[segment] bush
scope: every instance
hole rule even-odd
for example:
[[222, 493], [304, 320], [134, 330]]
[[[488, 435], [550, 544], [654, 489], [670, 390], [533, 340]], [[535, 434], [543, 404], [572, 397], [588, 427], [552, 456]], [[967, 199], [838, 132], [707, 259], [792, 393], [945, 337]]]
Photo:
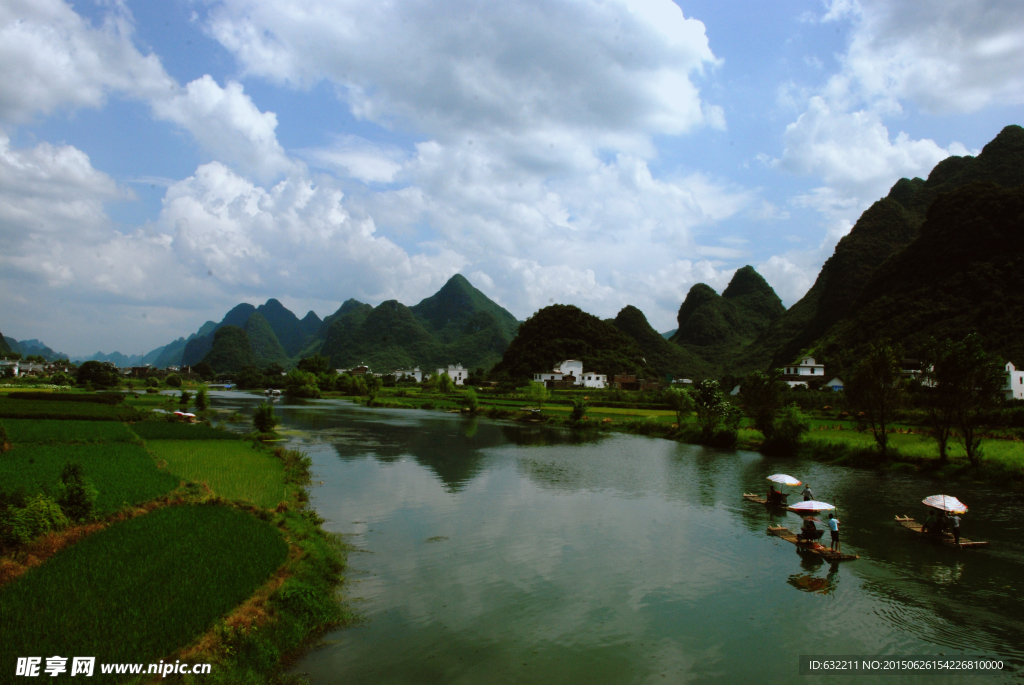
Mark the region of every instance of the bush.
[[180, 376], [176, 374], [169, 374], [165, 380], [166, 384], [170, 387], [180, 388], [182, 385], [182, 380]]
[[54, 498], [67, 518], [73, 521], [83, 521], [91, 517], [98, 491], [84, 475], [84, 469], [80, 463], [67, 462], [61, 470], [60, 479], [54, 493]]
[[297, 398], [308, 398], [317, 399], [321, 398], [321, 393], [317, 381], [317, 376], [312, 372], [296, 369], [289, 372], [285, 380], [285, 394], [290, 397]]
[[52, 498], [42, 493], [24, 499], [18, 495], [2, 498], [15, 502], [5, 501], [0, 514], [0, 545], [7, 548], [26, 544], [41, 535], [67, 527], [69, 522], [58, 504]]
[[475, 391], [471, 388], [469, 388], [461, 401], [463, 407], [471, 412], [477, 410], [479, 406], [479, 401]]
[[209, 406], [209, 401], [206, 388], [200, 388], [196, 395], [194, 404], [197, 411], [205, 411]]
[[794, 454], [802, 438], [809, 430], [809, 424], [799, 408], [794, 404], [783, 410], [778, 419], [774, 422], [771, 436], [762, 445], [761, 451], [766, 454]]
[[150, 388], [158, 388], [160, 384], [159, 379], [154, 376], [151, 376], [146, 379], [146, 386]]
[[572, 400], [572, 410], [570, 416], [570, 421], [573, 423], [581, 423], [586, 416], [589, 405], [585, 397], [577, 397]]
[[187, 390], [183, 390], [180, 396], [179, 403], [187, 407], [188, 404], [191, 399], [192, 395]]
[[272, 404], [264, 402], [259, 405], [254, 409], [253, 416], [253, 426], [256, 431], [260, 433], [271, 433], [280, 420], [274, 413]]
[[50, 383], [54, 385], [70, 386], [75, 384], [74, 379], [69, 375], [63, 372], [58, 371], [51, 376]]

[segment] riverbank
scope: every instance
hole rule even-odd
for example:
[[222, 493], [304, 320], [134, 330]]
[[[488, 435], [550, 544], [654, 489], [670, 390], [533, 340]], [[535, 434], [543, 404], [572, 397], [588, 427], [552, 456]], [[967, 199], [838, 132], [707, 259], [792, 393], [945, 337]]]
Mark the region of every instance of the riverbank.
[[[949, 444], [947, 464], [940, 462], [936, 443], [922, 426], [895, 424], [889, 437], [890, 447], [886, 455], [879, 453], [870, 431], [860, 430], [856, 422], [826, 406], [823, 410], [811, 411], [807, 419], [809, 430], [797, 445], [782, 449], [769, 450], [773, 456], [787, 456], [874, 470], [923, 474], [942, 479], [984, 481], [1024, 492], [1024, 441], [1012, 430], [989, 430], [981, 443], [982, 463], [977, 467], [970, 465], [962, 447], [953, 437]], [[464, 392], [445, 395], [386, 389], [373, 399], [331, 394], [332, 399], [344, 399], [376, 408], [421, 409], [463, 413], [519, 422], [557, 425], [578, 431], [606, 431], [623, 432], [727, 449], [764, 451], [764, 436], [752, 427], [748, 418], [741, 421], [734, 438], [725, 433], [710, 441], [703, 440], [692, 415], [679, 427], [675, 411], [656, 409], [639, 402], [626, 406], [589, 406], [585, 421], [570, 420], [572, 408], [563, 397], [558, 405], [548, 401], [540, 405], [527, 399], [514, 397], [493, 397], [481, 392], [474, 410], [467, 409]], [[600, 404], [631, 404], [605, 402]]]
[[[210, 663], [210, 674], [194, 677], [195, 682], [280, 683], [282, 666], [325, 629], [351, 621], [351, 613], [336, 595], [345, 569], [347, 547], [339, 537], [322, 530], [323, 520], [309, 507], [310, 459], [298, 451], [274, 448], [205, 426], [161, 421], [123, 424], [115, 420], [0, 419], [11, 446], [0, 457], [0, 479], [4, 490], [1, 527], [21, 520], [17, 507], [23, 498], [47, 511], [53, 526], [21, 544], [8, 542], [0, 561], [0, 607], [7, 635], [0, 650], [1, 683], [11, 680], [17, 658], [29, 655], [95, 655], [98, 663]], [[48, 497], [65, 463], [77, 463], [99, 493], [93, 515], [71, 522]], [[124, 677], [102, 676], [97, 665], [96, 680], [124, 682]], [[60, 611], [37, 611], [42, 606], [60, 606]]]

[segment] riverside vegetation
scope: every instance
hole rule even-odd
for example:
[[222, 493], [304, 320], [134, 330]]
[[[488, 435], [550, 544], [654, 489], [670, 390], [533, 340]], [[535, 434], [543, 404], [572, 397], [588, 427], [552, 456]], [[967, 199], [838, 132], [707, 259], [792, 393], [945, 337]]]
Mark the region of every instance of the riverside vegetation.
[[[65, 392], [49, 397], [0, 397], [0, 615], [4, 616], [4, 639], [0, 647], [0, 683], [12, 680], [17, 656], [95, 655], [98, 662], [154, 663], [162, 659], [213, 663], [212, 674], [200, 676], [205, 683], [269, 683], [289, 680], [279, 670], [282, 660], [324, 628], [348, 621], [351, 616], [336, 595], [345, 561], [345, 545], [321, 529], [322, 520], [307, 506], [310, 460], [304, 454], [283, 448], [267, 449], [260, 442], [202, 424], [190, 425], [159, 418], [148, 410], [168, 400], [162, 396], [130, 396], [118, 405], [88, 400], [95, 394]], [[80, 406], [108, 411], [81, 418]], [[47, 407], [41, 418], [19, 418]], [[127, 408], [134, 422], [122, 423]], [[96, 681], [105, 681], [97, 666]]]

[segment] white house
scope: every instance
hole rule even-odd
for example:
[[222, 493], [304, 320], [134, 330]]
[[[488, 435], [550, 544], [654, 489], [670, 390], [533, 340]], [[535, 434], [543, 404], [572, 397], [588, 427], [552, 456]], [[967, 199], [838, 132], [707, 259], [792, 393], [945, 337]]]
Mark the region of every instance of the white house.
[[844, 390], [844, 382], [840, 378], [836, 377], [826, 383], [825, 386], [830, 388], [834, 391], [838, 392]]
[[465, 380], [468, 376], [468, 370], [464, 368], [461, 364], [456, 365], [450, 365], [446, 368], [437, 368], [437, 376], [439, 376], [443, 373], [447, 373], [456, 385], [462, 386]]
[[400, 379], [410, 377], [414, 379], [418, 383], [422, 382], [423, 376], [420, 367], [416, 367], [411, 370], [402, 369], [394, 372], [396, 379]]
[[791, 387], [795, 387], [799, 385], [807, 386], [807, 381], [816, 378], [823, 378], [825, 369], [824, 365], [816, 363], [812, 357], [802, 357], [799, 362], [784, 367], [783, 379]]
[[554, 369], [549, 372], [536, 373], [532, 376], [534, 382], [545, 384], [549, 381], [572, 381], [573, 385], [598, 389], [607, 388], [607, 375], [590, 372], [584, 372], [582, 360], [566, 360], [556, 364]]
[[1024, 399], [1024, 370], [1018, 372], [1012, 362], [1006, 363], [1006, 370], [1008, 374], [1007, 384], [1004, 388], [1004, 393], [1007, 399]]

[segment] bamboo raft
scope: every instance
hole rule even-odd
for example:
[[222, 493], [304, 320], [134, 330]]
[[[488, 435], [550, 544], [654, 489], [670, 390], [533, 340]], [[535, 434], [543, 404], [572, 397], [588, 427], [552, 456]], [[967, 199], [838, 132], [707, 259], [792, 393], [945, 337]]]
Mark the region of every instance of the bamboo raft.
[[810, 542], [798, 541], [796, 534], [783, 526], [768, 526], [767, 533], [783, 539], [795, 545], [799, 551], [811, 553], [815, 554], [830, 562], [835, 561], [858, 560], [860, 555], [842, 553], [833, 551], [829, 548], [815, 541]]
[[[928, 533], [924, 533], [922, 524], [910, 517], [904, 517], [896, 516], [895, 519], [898, 523], [909, 530], [918, 533], [923, 534], [925, 538], [933, 542], [951, 547], [957, 547], [952, 533], [945, 532], [940, 535]], [[966, 548], [988, 546], [988, 541], [974, 541], [962, 536], [960, 538], [960, 546]]]
[[[767, 500], [765, 497], [752, 493], [744, 493], [743, 498], [749, 501], [761, 504], [768, 504]], [[784, 493], [782, 502], [771, 505], [783, 508], [788, 506], [785, 500], [788, 494]]]

